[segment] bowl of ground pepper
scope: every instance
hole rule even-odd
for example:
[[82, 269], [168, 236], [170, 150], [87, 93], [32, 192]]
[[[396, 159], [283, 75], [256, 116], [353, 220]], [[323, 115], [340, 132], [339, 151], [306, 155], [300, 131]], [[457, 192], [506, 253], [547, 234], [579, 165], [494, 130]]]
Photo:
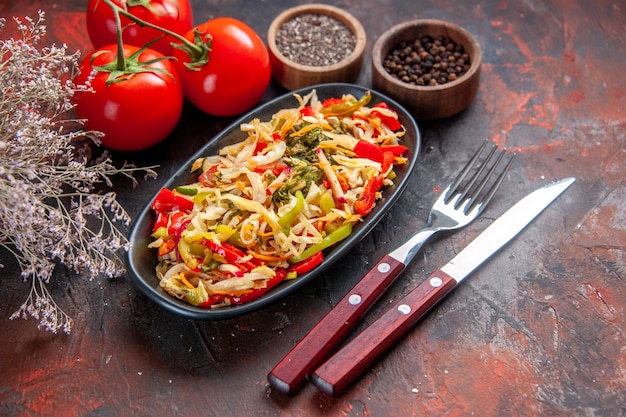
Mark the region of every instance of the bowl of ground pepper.
[[352, 83], [357, 79], [362, 68], [366, 43], [366, 34], [360, 22], [352, 15], [341, 8], [322, 4], [307, 4], [285, 10], [274, 19], [269, 28], [267, 39], [273, 78], [288, 90], [293, 90], [321, 83], [344, 82]]
[[375, 42], [372, 53], [372, 83], [374, 88], [392, 97], [407, 107], [417, 120], [430, 120], [446, 118], [455, 115], [468, 107], [476, 96], [479, 87], [482, 56], [481, 47], [470, 32], [455, 24], [439, 20], [422, 19], [405, 22], [392, 27], [383, 33]]

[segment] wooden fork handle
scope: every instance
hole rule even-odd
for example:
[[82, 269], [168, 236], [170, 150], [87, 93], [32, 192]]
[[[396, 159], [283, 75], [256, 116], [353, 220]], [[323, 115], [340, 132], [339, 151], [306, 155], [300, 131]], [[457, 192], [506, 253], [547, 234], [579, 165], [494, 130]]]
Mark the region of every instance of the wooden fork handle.
[[384, 255], [370, 270], [334, 308], [329, 311], [322, 319], [273, 369], [268, 376], [268, 380], [273, 388], [280, 393], [292, 395], [300, 389], [308, 375], [330, 355], [393, 281], [405, 268], [404, 264], [388, 255]]
[[394, 344], [422, 317], [456, 286], [457, 281], [440, 270], [438, 270], [403, 298], [397, 304], [341, 349], [311, 375], [311, 379], [318, 389], [328, 395], [333, 396], [339, 395], [365, 371], [386, 351]]

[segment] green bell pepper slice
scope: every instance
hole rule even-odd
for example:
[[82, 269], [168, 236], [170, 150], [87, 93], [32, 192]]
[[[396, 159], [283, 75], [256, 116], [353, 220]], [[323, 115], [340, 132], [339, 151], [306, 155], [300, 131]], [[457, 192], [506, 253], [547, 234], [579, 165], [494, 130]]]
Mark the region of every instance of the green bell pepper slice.
[[292, 208], [287, 212], [280, 217], [277, 222], [283, 229], [287, 228], [296, 218], [305, 207], [305, 199], [301, 191], [299, 190], [295, 192], [296, 202], [293, 208]]
[[352, 232], [352, 223], [346, 223], [325, 237], [322, 241], [307, 248], [299, 255], [291, 257], [288, 261], [292, 264], [302, 261], [335, 244], [348, 237]]

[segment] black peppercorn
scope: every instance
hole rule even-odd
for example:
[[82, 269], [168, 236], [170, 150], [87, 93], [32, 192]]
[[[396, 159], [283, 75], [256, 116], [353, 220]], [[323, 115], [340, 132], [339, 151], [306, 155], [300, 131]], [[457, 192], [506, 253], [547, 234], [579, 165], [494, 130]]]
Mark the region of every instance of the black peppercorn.
[[384, 70], [395, 78], [412, 85], [433, 85], [444, 84], [456, 80], [469, 70], [470, 57], [464, 50], [463, 46], [446, 37], [440, 36], [436, 38], [424, 35], [422, 38], [398, 43], [383, 61]]

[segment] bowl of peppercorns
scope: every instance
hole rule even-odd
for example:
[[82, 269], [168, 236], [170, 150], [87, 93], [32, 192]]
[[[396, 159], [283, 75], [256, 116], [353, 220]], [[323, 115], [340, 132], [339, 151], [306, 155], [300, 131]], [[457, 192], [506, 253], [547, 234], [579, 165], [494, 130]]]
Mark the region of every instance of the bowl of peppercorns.
[[307, 4], [290, 8], [279, 14], [272, 22], [268, 30], [267, 39], [272, 75], [282, 86], [289, 90], [294, 90], [321, 83], [344, 82], [352, 83], [357, 79], [362, 68], [367, 37], [364, 28], [358, 20], [348, 12], [338, 7], [322, 4]]
[[392, 27], [383, 33], [375, 42], [372, 53], [372, 83], [374, 88], [392, 97], [407, 107], [417, 120], [432, 120], [450, 117], [466, 109], [476, 97], [480, 80], [482, 54], [480, 46], [470, 32], [455, 24], [439, 20], [425, 19], [405, 22]]

